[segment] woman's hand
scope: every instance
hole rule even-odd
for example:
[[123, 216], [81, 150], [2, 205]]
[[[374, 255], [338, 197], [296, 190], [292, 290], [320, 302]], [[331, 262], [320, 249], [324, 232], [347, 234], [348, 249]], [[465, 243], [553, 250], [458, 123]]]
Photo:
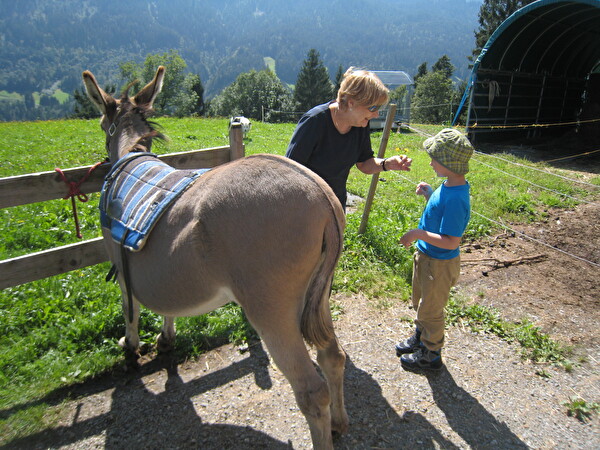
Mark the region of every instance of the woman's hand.
[[413, 160], [405, 155], [396, 155], [391, 157], [390, 157], [385, 160], [385, 170], [395, 170], [410, 171], [410, 167]]
[[385, 159], [373, 157], [363, 162], [356, 163], [356, 167], [362, 172], [366, 174], [374, 174], [391, 170], [400, 170], [409, 171], [412, 159], [404, 155], [397, 155]]

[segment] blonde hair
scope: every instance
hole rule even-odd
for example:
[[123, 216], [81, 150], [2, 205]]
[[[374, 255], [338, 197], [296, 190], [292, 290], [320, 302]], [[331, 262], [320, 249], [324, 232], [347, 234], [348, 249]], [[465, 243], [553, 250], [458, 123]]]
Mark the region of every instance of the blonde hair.
[[367, 106], [387, 104], [389, 97], [389, 90], [375, 74], [367, 70], [350, 67], [345, 73], [338, 92], [336, 101], [341, 105], [346, 106], [349, 99], [352, 99], [361, 105]]

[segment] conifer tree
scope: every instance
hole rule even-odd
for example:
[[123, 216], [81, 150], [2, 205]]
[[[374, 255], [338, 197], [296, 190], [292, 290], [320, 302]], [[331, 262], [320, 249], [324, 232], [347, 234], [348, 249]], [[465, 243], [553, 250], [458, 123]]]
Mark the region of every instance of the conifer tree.
[[339, 64], [338, 69], [336, 74], [334, 87], [332, 93], [332, 97], [336, 97], [342, 82], [344, 73], [345, 73], [343, 68], [341, 64], [340, 66]]
[[432, 65], [432, 71], [436, 72], [437, 71], [442, 72], [447, 78], [451, 78], [454, 72], [455, 68], [451, 62], [449, 57], [447, 55], [443, 55], [443, 56], [439, 58], [437, 62]]
[[442, 55], [432, 66], [432, 71], [428, 73], [426, 67], [426, 63], [419, 65], [419, 73], [414, 77], [420, 81], [416, 83], [415, 92], [411, 102], [412, 114], [411, 120], [420, 123], [434, 123], [438, 124], [443, 123], [451, 119], [451, 115], [453, 111], [453, 104], [456, 100], [458, 93], [454, 88], [453, 83], [451, 78], [454, 72], [455, 68], [447, 55]]
[[427, 64], [427, 62], [424, 62], [419, 65], [417, 69], [417, 73], [414, 75], [413, 80], [415, 87], [416, 88], [419, 79], [424, 76], [428, 73]]
[[327, 69], [324, 65], [317, 50], [311, 49], [308, 54], [298, 75], [295, 88], [294, 99], [298, 111], [303, 112], [307, 111], [315, 106], [326, 102], [332, 99], [333, 86], [330, 80]]
[[488, 40], [494, 32], [501, 24], [505, 20], [511, 15], [519, 9], [533, 2], [535, 0], [484, 0], [479, 12], [479, 29], [475, 30], [476, 46], [473, 50], [472, 55], [469, 59], [473, 61], [477, 58]]

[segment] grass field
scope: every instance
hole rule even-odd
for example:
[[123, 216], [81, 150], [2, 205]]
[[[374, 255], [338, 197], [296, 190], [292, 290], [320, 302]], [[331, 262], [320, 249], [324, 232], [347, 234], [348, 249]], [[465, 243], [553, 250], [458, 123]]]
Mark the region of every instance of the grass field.
[[10, 93], [4, 90], [0, 90], [0, 101], [23, 101], [23, 96], [20, 95], [16, 93]]
[[[54, 390], [76, 383], [110, 370], [123, 360], [117, 342], [124, 331], [117, 286], [103, 281], [109, 266], [105, 264], [3, 290], [0, 296], [0, 410], [18, 412], [0, 416], [0, 444], [29, 430], [46, 426], [50, 419], [44, 416], [45, 403], [33, 401], [44, 398]], [[398, 244], [399, 237], [407, 230], [416, 226], [424, 205], [422, 199], [414, 194], [414, 187], [421, 180], [436, 186], [440, 183], [429, 166], [429, 157], [420, 148], [425, 136], [413, 132], [390, 135], [385, 156], [403, 153], [414, 159], [410, 173], [383, 173], [381, 177], [366, 233], [358, 234], [363, 205], [348, 215], [344, 252], [334, 280], [333, 292], [350, 293], [359, 292], [381, 303], [406, 300], [410, 289], [411, 253]], [[0, 123], [0, 177], [87, 165], [104, 159], [104, 137], [97, 120], [66, 120], [44, 122]], [[556, 192], [583, 199], [589, 194], [566, 180], [503, 161], [492, 161], [503, 173], [480, 163], [493, 164], [488, 156], [477, 154], [473, 159], [468, 177], [471, 187], [473, 211], [495, 220], [526, 222], [539, 219], [547, 208], [554, 206], [570, 207], [576, 203]], [[55, 201], [0, 210], [0, 257], [5, 259], [78, 241], [76, 240], [69, 201]], [[217, 312], [199, 317], [178, 319], [177, 355], [182, 359], [192, 358], [215, 345], [229, 341], [242, 342], [253, 334], [237, 306], [228, 305]], [[227, 119], [157, 118], [170, 140], [154, 146], [153, 151], [159, 154], [228, 145], [228, 123]], [[284, 154], [295, 125], [254, 122], [245, 144], [247, 154], [263, 153]], [[88, 203], [78, 205], [83, 235], [86, 240], [100, 235], [97, 207], [98, 195], [92, 195]], [[143, 309], [141, 325], [143, 343], [151, 344], [160, 327], [160, 317]], [[494, 232], [494, 224], [474, 213], [465, 237], [468, 241]], [[350, 193], [366, 197], [372, 178], [353, 169], [348, 184]], [[435, 134], [442, 126], [417, 126], [426, 133]], [[381, 139], [381, 133], [373, 133], [372, 142], [376, 153]], [[450, 314], [464, 314], [459, 305], [453, 304]], [[502, 155], [507, 161], [519, 161], [511, 155]], [[344, 314], [333, 305], [334, 314]], [[597, 176], [593, 183], [600, 184]]]

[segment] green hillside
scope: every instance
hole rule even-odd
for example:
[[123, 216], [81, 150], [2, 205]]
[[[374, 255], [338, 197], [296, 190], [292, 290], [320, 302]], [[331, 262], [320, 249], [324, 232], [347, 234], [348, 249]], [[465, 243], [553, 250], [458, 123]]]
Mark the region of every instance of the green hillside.
[[[286, 84], [294, 84], [308, 49], [317, 48], [332, 77], [339, 67], [358, 66], [378, 70], [403, 70], [413, 75], [421, 62], [433, 63], [446, 53], [456, 68], [458, 78], [466, 78], [468, 59], [474, 44], [474, 34], [480, 2], [460, 0], [403, 0], [362, 0], [334, 1], [306, 0], [302, 2], [223, 0], [196, 1], [180, 0], [149, 2], [138, 0], [122, 2], [116, 0], [64, 1], [37, 0], [30, 2], [4, 2], [0, 11], [0, 90], [22, 94], [45, 93], [44, 101], [60, 110], [53, 100], [57, 88], [68, 94], [81, 87], [81, 71], [89, 69], [102, 80], [120, 85], [119, 64], [128, 61], [142, 62], [147, 55], [177, 50], [187, 63], [189, 71], [200, 75], [205, 88], [205, 97], [209, 99], [233, 82], [240, 73], [262, 69], [267, 65], [276, 64], [278, 77]], [[16, 120], [27, 116], [26, 101], [22, 110], [12, 108], [9, 114], [0, 115], [0, 120]]]

